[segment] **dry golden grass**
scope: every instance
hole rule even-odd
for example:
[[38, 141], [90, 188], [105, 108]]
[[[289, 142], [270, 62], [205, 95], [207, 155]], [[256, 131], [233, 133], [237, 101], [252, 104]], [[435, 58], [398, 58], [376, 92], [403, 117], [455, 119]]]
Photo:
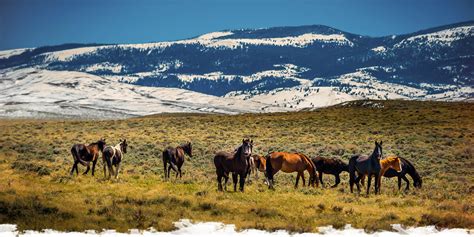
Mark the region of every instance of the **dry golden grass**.
[[[174, 228], [172, 222], [184, 218], [200, 221], [217, 221], [236, 224], [238, 228], [285, 229], [296, 232], [317, 230], [318, 226], [332, 225], [339, 228], [348, 223], [367, 230], [390, 229], [390, 224], [399, 223], [411, 226], [424, 225], [436, 225], [442, 227], [474, 228], [473, 202], [474, 182], [474, 103], [415, 102], [405, 101], [377, 101], [383, 108], [364, 107], [360, 101], [347, 106], [337, 106], [308, 112], [264, 114], [222, 115], [172, 114], [122, 120], [95, 121], [51, 120], [0, 120], [0, 223], [17, 223], [20, 229], [38, 229], [51, 228], [60, 230], [113, 229], [125, 231], [131, 228], [170, 230]], [[406, 192], [397, 192], [396, 179], [382, 179], [382, 195], [361, 195], [349, 193], [347, 173], [342, 174], [342, 184], [336, 189], [308, 188], [293, 189], [293, 184], [296, 175], [276, 174], [276, 191], [271, 191], [260, 181], [247, 185], [244, 193], [217, 193], [216, 177], [212, 160], [214, 152], [221, 150], [233, 150], [244, 137], [252, 137], [255, 143], [254, 153], [265, 154], [271, 151], [299, 151], [311, 156], [319, 155], [337, 157], [347, 161], [352, 154], [372, 152], [374, 140], [384, 140], [384, 154], [397, 154], [413, 162], [423, 178], [423, 189]], [[103, 178], [102, 162], [98, 162], [95, 176], [68, 176], [73, 161], [69, 151], [72, 144], [93, 142], [103, 136], [113, 146], [122, 138], [129, 140], [129, 152], [125, 156], [119, 180], [107, 180]], [[194, 158], [185, 160], [183, 179], [164, 182], [160, 151], [167, 145], [175, 145], [189, 140], [193, 142]], [[325, 174], [325, 182], [334, 182], [333, 177]], [[86, 169], [80, 165], [80, 172]]]

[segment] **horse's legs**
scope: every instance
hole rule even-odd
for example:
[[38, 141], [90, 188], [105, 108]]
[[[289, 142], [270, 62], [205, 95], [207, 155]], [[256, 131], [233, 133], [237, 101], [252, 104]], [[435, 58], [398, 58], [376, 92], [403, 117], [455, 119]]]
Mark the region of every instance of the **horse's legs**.
[[[303, 187], [306, 185], [305, 182], [304, 172], [302, 172], [301, 175], [302, 180], [303, 184]], [[309, 182], [308, 185], [309, 187]]]
[[222, 182], [222, 176], [218, 174], [217, 177], [218, 187], [218, 191], [223, 191], [222, 185], [221, 180]]
[[166, 177], [164, 177], [166, 181], [168, 179], [167, 172], [167, 163], [165, 159], [163, 157], [164, 171], [164, 175]]
[[116, 167], [115, 178], [116, 180], [118, 178], [120, 167], [120, 163], [118, 163]]
[[[402, 179], [406, 182], [406, 186], [405, 191], [408, 191], [409, 189], [409, 185], [410, 183], [408, 178], [405, 177], [407, 176], [402, 176]], [[401, 182], [400, 180], [400, 184], [401, 186]]]
[[369, 195], [370, 187], [371, 186], [372, 174], [368, 174], [368, 178], [367, 189], [367, 195]]
[[319, 181], [321, 184], [324, 189], [323, 177], [323, 173], [324, 172], [318, 171], [319, 177]]
[[180, 178], [182, 178], [182, 174], [181, 167], [178, 167], [179, 174]]
[[362, 175], [360, 175], [356, 177], [354, 181], [354, 182], [356, 185], [357, 189], [360, 194], [361, 191], [360, 186], [360, 182], [361, 178], [365, 177]]
[[300, 177], [300, 173], [298, 171], [295, 184], [294, 188], [296, 189], [297, 188]]
[[94, 176], [95, 168], [97, 161], [97, 160], [96, 158], [93, 162], [92, 167], [92, 176]]
[[340, 182], [340, 178], [339, 174], [335, 174], [335, 184], [331, 187], [333, 188], [337, 187]]
[[374, 177], [376, 177], [375, 184], [375, 194], [380, 194], [381, 182], [381, 177], [380, 172], [379, 174]]
[[237, 173], [232, 172], [234, 173], [232, 173], [232, 178], [234, 186], [234, 192], [238, 191], [237, 190]]
[[77, 164], [77, 163], [75, 160], [72, 166], [72, 170], [71, 168], [70, 175], [72, 176], [74, 171]]
[[168, 166], [167, 174], [168, 180], [170, 176], [171, 167], [172, 169], [171, 163], [169, 167]]
[[244, 192], [245, 178], [245, 174], [247, 173], [242, 173], [239, 175], [239, 179], [240, 183], [239, 188], [241, 192]]
[[227, 191], [227, 185], [229, 178], [228, 174], [226, 175], [224, 175], [225, 182], [224, 185], [224, 190]]

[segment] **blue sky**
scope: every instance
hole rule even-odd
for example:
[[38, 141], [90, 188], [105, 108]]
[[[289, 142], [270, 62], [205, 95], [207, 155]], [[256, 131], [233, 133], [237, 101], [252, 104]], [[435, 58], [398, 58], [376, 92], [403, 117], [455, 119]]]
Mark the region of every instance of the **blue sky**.
[[349, 32], [373, 36], [407, 33], [431, 27], [465, 21], [474, 20], [474, 0], [366, 0], [352, 1], [334, 0], [168, 0], [151, 1], [147, 0], [96, 0], [0, 0], [0, 49], [5, 49], [51, 45], [74, 42], [79, 43], [139, 43], [181, 39], [195, 36], [208, 32], [226, 29], [257, 28], [276, 26], [288, 26], [322, 24], [334, 27]]

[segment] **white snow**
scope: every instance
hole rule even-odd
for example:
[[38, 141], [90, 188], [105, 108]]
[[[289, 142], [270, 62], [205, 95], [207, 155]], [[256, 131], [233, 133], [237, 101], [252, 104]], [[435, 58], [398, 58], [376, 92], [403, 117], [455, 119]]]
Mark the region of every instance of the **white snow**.
[[213, 96], [181, 89], [136, 86], [80, 72], [58, 71], [51, 71], [32, 68], [27, 68], [16, 70], [0, 70], [0, 117], [72, 117], [95, 118], [119, 118], [146, 115], [165, 112], [180, 112], [225, 113], [231, 114], [247, 112], [261, 112], [261, 108], [268, 107], [268, 105], [252, 101], [244, 101], [231, 98], [225, 98]]
[[403, 40], [395, 45], [394, 47], [397, 48], [403, 47], [415, 43], [419, 45], [425, 45], [434, 46], [432, 45], [450, 46], [455, 41], [466, 38], [466, 37], [470, 37], [474, 36], [474, 26], [463, 26], [461, 27], [452, 28], [431, 33], [413, 36]]
[[218, 38], [231, 35], [234, 33], [229, 31], [225, 31], [223, 32], [213, 32], [202, 35], [198, 37], [198, 39], [209, 40]]
[[377, 47], [371, 49], [371, 50], [377, 53], [384, 53], [387, 49], [383, 46], [379, 46]]
[[87, 72], [92, 72], [102, 70], [106, 70], [110, 71], [114, 73], [119, 73], [123, 70], [122, 69], [123, 66], [119, 64], [115, 64], [106, 62], [102, 63], [99, 63], [88, 66], [87, 67], [82, 69], [83, 70]]
[[198, 222], [194, 223], [186, 219], [182, 219], [174, 224], [178, 229], [170, 232], [158, 232], [152, 228], [144, 231], [133, 229], [126, 233], [118, 233], [113, 230], [106, 230], [99, 232], [91, 230], [83, 232], [62, 232], [48, 229], [41, 231], [34, 231], [28, 230], [24, 232], [17, 231], [16, 226], [8, 224], [0, 224], [0, 237], [15, 236], [21, 237], [40, 236], [49, 237], [64, 236], [68, 237], [119, 236], [138, 236], [147, 237], [156, 236], [171, 237], [175, 236], [206, 237], [234, 236], [232, 237], [246, 236], [265, 237], [269, 236], [290, 237], [312, 237], [335, 236], [368, 237], [388, 237], [409, 236], [426, 237], [424, 236], [435, 237], [441, 237], [454, 236], [458, 237], [471, 236], [471, 231], [464, 229], [448, 229], [438, 230], [433, 226], [405, 228], [398, 224], [392, 225], [393, 231], [378, 231], [374, 233], [368, 233], [361, 229], [352, 228], [349, 224], [342, 229], [335, 229], [331, 226], [319, 227], [319, 233], [290, 233], [285, 230], [279, 230], [271, 232], [253, 229], [246, 229], [239, 231], [236, 230], [236, 226], [232, 224], [225, 224], [218, 222]]
[[0, 59], [6, 59], [12, 56], [21, 54], [29, 50], [32, 50], [32, 48], [18, 48], [20, 49], [16, 49], [6, 50], [0, 51]]

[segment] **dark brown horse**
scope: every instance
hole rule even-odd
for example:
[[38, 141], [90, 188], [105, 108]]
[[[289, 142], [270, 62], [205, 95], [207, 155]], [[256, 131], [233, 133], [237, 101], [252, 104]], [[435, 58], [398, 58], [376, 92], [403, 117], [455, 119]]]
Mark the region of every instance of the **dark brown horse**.
[[[182, 177], [182, 173], [181, 168], [184, 163], [185, 159], [185, 154], [186, 154], [192, 158], [192, 146], [191, 142], [186, 142], [188, 143], [182, 144], [174, 148], [172, 147], [167, 147], [162, 153], [163, 164], [164, 164], [165, 179], [169, 179], [169, 177], [171, 169], [173, 169], [176, 173], [176, 178], [178, 177], [178, 173], [180, 178]], [[169, 164], [169, 167], [166, 166]]]
[[74, 161], [70, 174], [72, 176], [75, 169], [78, 176], [78, 164], [80, 163], [88, 168], [86, 170], [83, 174], [87, 174], [90, 169], [89, 162], [93, 161], [92, 171], [92, 175], [94, 175], [95, 167], [97, 160], [99, 156], [99, 152], [101, 152], [106, 144], [105, 139], [100, 139], [98, 142], [92, 143], [88, 145], [82, 144], [76, 144], [72, 146], [71, 151]]
[[[351, 157], [349, 161], [350, 188], [351, 194], [353, 191], [353, 185], [356, 184], [358, 190], [360, 193], [360, 186], [359, 181], [364, 175], [368, 175], [367, 196], [369, 193], [372, 176], [375, 176], [375, 194], [379, 193], [380, 181], [379, 176], [381, 169], [380, 160], [383, 154], [382, 145], [382, 140], [379, 144], [376, 140], [374, 150], [370, 156], [362, 155], [356, 155]], [[360, 175], [356, 177], [356, 173]]]
[[226, 190], [229, 173], [232, 173], [232, 177], [234, 186], [234, 191], [236, 191], [237, 181], [238, 175], [239, 177], [240, 191], [243, 192], [244, 190], [245, 179], [247, 174], [248, 168], [248, 159], [251, 155], [253, 147], [253, 141], [249, 139], [242, 139], [242, 145], [238, 147], [235, 151], [230, 153], [221, 151], [217, 153], [214, 157], [214, 162], [216, 169], [218, 188], [219, 191], [223, 191], [222, 182], [222, 178], [226, 179], [225, 180], [224, 185], [224, 189]]
[[128, 152], [127, 151], [128, 144], [126, 140], [125, 138], [122, 142], [121, 140], [120, 143], [113, 147], [111, 146], [106, 146], [103, 150], [102, 155], [103, 153], [102, 159], [103, 161], [104, 175], [106, 178], [106, 166], [108, 167], [109, 171], [109, 177], [114, 174], [113, 167], [111, 166], [115, 166], [116, 168], [115, 174], [115, 178], [118, 178], [119, 171], [120, 169], [120, 165], [123, 158], [123, 155]]
[[344, 171], [349, 173], [348, 165], [341, 160], [340, 159], [332, 158], [327, 158], [319, 157], [320, 156], [311, 159], [312, 161], [315, 165], [319, 175], [319, 180], [322, 186], [324, 187], [323, 178], [323, 173], [327, 174], [331, 174], [335, 176], [335, 183], [332, 187], [337, 187], [340, 182], [340, 173]]
[[315, 182], [318, 187], [316, 169], [314, 164], [306, 155], [299, 153], [274, 152], [266, 155], [266, 176], [268, 185], [270, 189], [273, 189], [273, 176], [280, 170], [286, 173], [298, 172], [295, 184], [295, 188], [297, 188], [300, 177], [301, 177], [303, 182], [303, 187], [305, 184], [304, 172], [306, 169], [309, 173], [310, 177], [308, 184], [314, 187]]

